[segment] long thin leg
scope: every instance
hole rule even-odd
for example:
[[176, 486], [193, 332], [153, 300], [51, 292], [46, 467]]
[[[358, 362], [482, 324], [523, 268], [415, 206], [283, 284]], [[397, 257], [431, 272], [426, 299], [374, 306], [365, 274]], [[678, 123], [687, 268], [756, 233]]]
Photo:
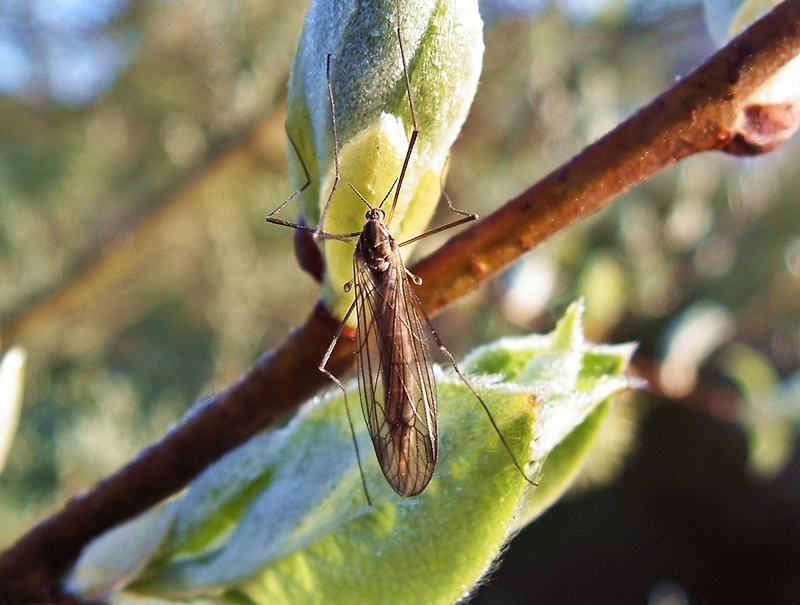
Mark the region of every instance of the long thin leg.
[[308, 170], [296, 144], [286, 128], [286, 133], [289, 141], [294, 151], [296, 156], [299, 160], [305, 176], [305, 182], [302, 186], [270, 213], [266, 217], [267, 222], [306, 231], [315, 231], [307, 226], [282, 220], [275, 217], [281, 210], [293, 200], [297, 198], [302, 192], [306, 190], [311, 183], [311, 179]]
[[295, 142], [287, 130], [287, 137], [295, 153], [301, 164], [306, 180], [302, 186], [270, 213], [266, 217], [267, 222], [315, 234], [317, 239], [335, 239], [345, 241], [350, 241], [351, 239], [359, 236], [360, 232], [345, 234], [329, 234], [318, 229], [309, 227], [309, 226], [280, 219], [275, 217], [279, 212], [293, 200], [297, 198], [311, 183], [310, 176], [304, 161]]
[[355, 433], [354, 426], [347, 398], [346, 389], [339, 379], [327, 370], [326, 366], [331, 356], [336, 344], [344, 329], [349, 318], [356, 306], [356, 301], [354, 300], [344, 317], [335, 334], [323, 358], [318, 367], [318, 369], [339, 387], [343, 394], [347, 415], [349, 425], [360, 473], [364, 492], [367, 500], [368, 506], [372, 504], [370, 496], [368, 491], [365, 477], [361, 461], [361, 457]]
[[419, 128], [415, 109], [411, 92], [410, 75], [409, 75], [402, 35], [400, 1], [401, 0], [397, 0], [396, 5], [397, 28], [396, 28], [402, 63], [404, 76], [412, 121], [412, 129], [406, 154], [397, 183], [391, 207], [389, 211], [385, 223], [390, 226], [410, 160], [411, 155], [419, 132]]
[[459, 225], [473, 221], [479, 217], [475, 214], [468, 214], [457, 210], [461, 214], [465, 214], [465, 217], [444, 225], [432, 229], [402, 242], [397, 244], [400, 247], [407, 245], [435, 234], [455, 227]]
[[442, 173], [442, 177], [440, 185], [442, 195], [445, 199], [450, 210], [455, 213], [463, 217], [452, 222], [432, 229], [403, 242], [398, 244], [398, 246], [403, 246], [418, 241], [436, 233], [450, 229], [455, 227], [478, 219], [478, 215], [474, 213], [469, 213], [459, 209], [454, 206], [450, 197], [444, 189], [444, 175], [448, 172], [449, 158], [448, 158], [446, 166]]
[[330, 76], [331, 55], [327, 55], [326, 70], [326, 75], [329, 98], [331, 106], [331, 115], [333, 139], [333, 145], [335, 176], [332, 187], [325, 205], [321, 213], [320, 218], [314, 233], [314, 239], [319, 239], [323, 233], [322, 229], [324, 224], [325, 219], [330, 208], [334, 194], [338, 186], [340, 178], [338, 132], [336, 118], [336, 114], [333, 88]]
[[270, 223], [312, 233], [314, 240], [326, 240], [333, 239], [343, 241], [349, 241], [359, 236], [361, 231], [344, 234], [332, 234], [325, 232], [322, 228], [340, 179], [338, 148], [338, 135], [336, 121], [335, 104], [332, 84], [330, 78], [330, 69], [331, 55], [327, 56], [326, 70], [327, 84], [331, 108], [332, 125], [334, 144], [334, 159], [335, 179], [316, 228], [312, 228], [306, 225], [283, 220], [275, 217], [285, 206], [299, 195], [310, 185], [311, 181], [308, 170], [296, 144], [287, 131], [288, 138], [296, 154], [299, 159], [305, 175], [306, 181], [303, 186], [268, 215], [265, 219]]
[[[288, 204], [302, 193], [311, 183], [311, 179], [304, 161], [296, 144], [289, 133], [287, 127], [286, 131], [287, 137], [296, 155], [300, 162], [305, 175], [305, 183], [274, 210], [267, 215], [266, 220], [271, 223], [282, 224], [286, 221], [272, 220], [274, 216], [278, 213]], [[291, 226], [295, 226], [295, 223], [287, 223]]]
[[512, 461], [514, 465], [528, 484], [535, 486], [539, 486], [536, 482], [529, 478], [517, 460], [510, 447], [502, 434], [487, 405], [461, 371], [452, 355], [442, 342], [431, 321], [414, 291], [410, 290], [416, 304], [417, 308], [427, 322], [437, 346], [445, 355], [448, 359], [459, 377], [479, 402], [483, 408], [491, 424]]

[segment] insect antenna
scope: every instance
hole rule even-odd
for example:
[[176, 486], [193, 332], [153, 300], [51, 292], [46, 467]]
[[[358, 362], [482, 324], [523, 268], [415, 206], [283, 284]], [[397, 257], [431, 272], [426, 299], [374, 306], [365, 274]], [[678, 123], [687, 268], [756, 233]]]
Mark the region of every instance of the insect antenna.
[[[356, 194], [365, 204], [368, 208], [373, 209], [372, 205], [357, 189], [353, 184], [348, 182], [348, 184], [351, 188]], [[395, 187], [398, 183], [398, 179], [395, 179], [394, 183], [387, 192], [377, 208], [381, 209], [383, 205], [390, 196]], [[386, 221], [387, 227], [388, 225], [388, 221]]]

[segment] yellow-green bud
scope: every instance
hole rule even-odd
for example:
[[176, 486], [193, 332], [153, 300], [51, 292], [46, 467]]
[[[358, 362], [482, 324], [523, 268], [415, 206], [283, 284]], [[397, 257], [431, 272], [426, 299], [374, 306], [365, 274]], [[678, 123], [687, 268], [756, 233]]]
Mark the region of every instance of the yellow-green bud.
[[[348, 182], [372, 204], [378, 206], [400, 174], [413, 127], [397, 33], [396, 0], [314, 0], [310, 6], [290, 75], [287, 126], [312, 182], [299, 198], [300, 210], [306, 224], [316, 227], [335, 179], [332, 113], [327, 86], [326, 65], [330, 55], [330, 80], [334, 96], [341, 180], [322, 228], [326, 233], [348, 233], [361, 231], [367, 207], [349, 187]], [[419, 134], [390, 228], [398, 242], [420, 233], [432, 217], [441, 193], [442, 174], [449, 151], [465, 119], [477, 86], [483, 53], [482, 25], [476, 0], [402, 0], [400, 8], [402, 35], [419, 127]], [[341, 289], [352, 277], [352, 245], [330, 240], [322, 243], [326, 267], [324, 297], [334, 314], [342, 316], [353, 299]], [[306, 181], [300, 159], [290, 148], [290, 172], [297, 189]]]

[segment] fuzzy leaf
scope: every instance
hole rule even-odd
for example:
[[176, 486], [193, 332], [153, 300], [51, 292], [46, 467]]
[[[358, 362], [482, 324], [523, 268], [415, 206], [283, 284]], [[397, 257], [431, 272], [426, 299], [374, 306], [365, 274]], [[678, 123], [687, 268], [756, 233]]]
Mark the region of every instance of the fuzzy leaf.
[[[438, 371], [441, 447], [438, 467], [428, 490], [416, 498], [401, 498], [385, 482], [373, 454], [364, 422], [354, 419], [372, 506], [366, 503], [341, 395], [335, 392], [307, 404], [286, 426], [266, 432], [231, 453], [204, 472], [178, 501], [172, 501], [173, 515], [169, 531], [163, 530], [148, 566], [127, 589], [128, 594], [185, 601], [206, 597], [222, 603], [403, 603], [450, 604], [467, 594], [492, 565], [508, 538], [545, 509], [567, 488], [586, 458], [614, 394], [632, 385], [624, 373], [632, 347], [587, 344], [581, 333], [582, 304], [574, 304], [552, 334], [502, 340], [473, 352], [463, 364], [518, 461], [532, 461], [527, 471], [535, 474], [539, 487], [530, 486], [517, 469], [478, 401], [452, 371]], [[357, 391], [348, 391], [349, 404], [357, 406]], [[79, 563], [72, 577], [83, 577]]]

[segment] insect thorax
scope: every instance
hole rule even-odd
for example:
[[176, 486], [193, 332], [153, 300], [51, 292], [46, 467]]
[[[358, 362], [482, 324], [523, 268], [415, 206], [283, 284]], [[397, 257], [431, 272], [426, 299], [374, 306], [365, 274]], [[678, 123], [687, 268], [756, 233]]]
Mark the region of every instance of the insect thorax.
[[355, 252], [356, 257], [366, 264], [374, 272], [383, 273], [392, 265], [394, 255], [399, 255], [397, 244], [382, 221], [375, 219], [370, 219], [365, 225], [359, 238]]

